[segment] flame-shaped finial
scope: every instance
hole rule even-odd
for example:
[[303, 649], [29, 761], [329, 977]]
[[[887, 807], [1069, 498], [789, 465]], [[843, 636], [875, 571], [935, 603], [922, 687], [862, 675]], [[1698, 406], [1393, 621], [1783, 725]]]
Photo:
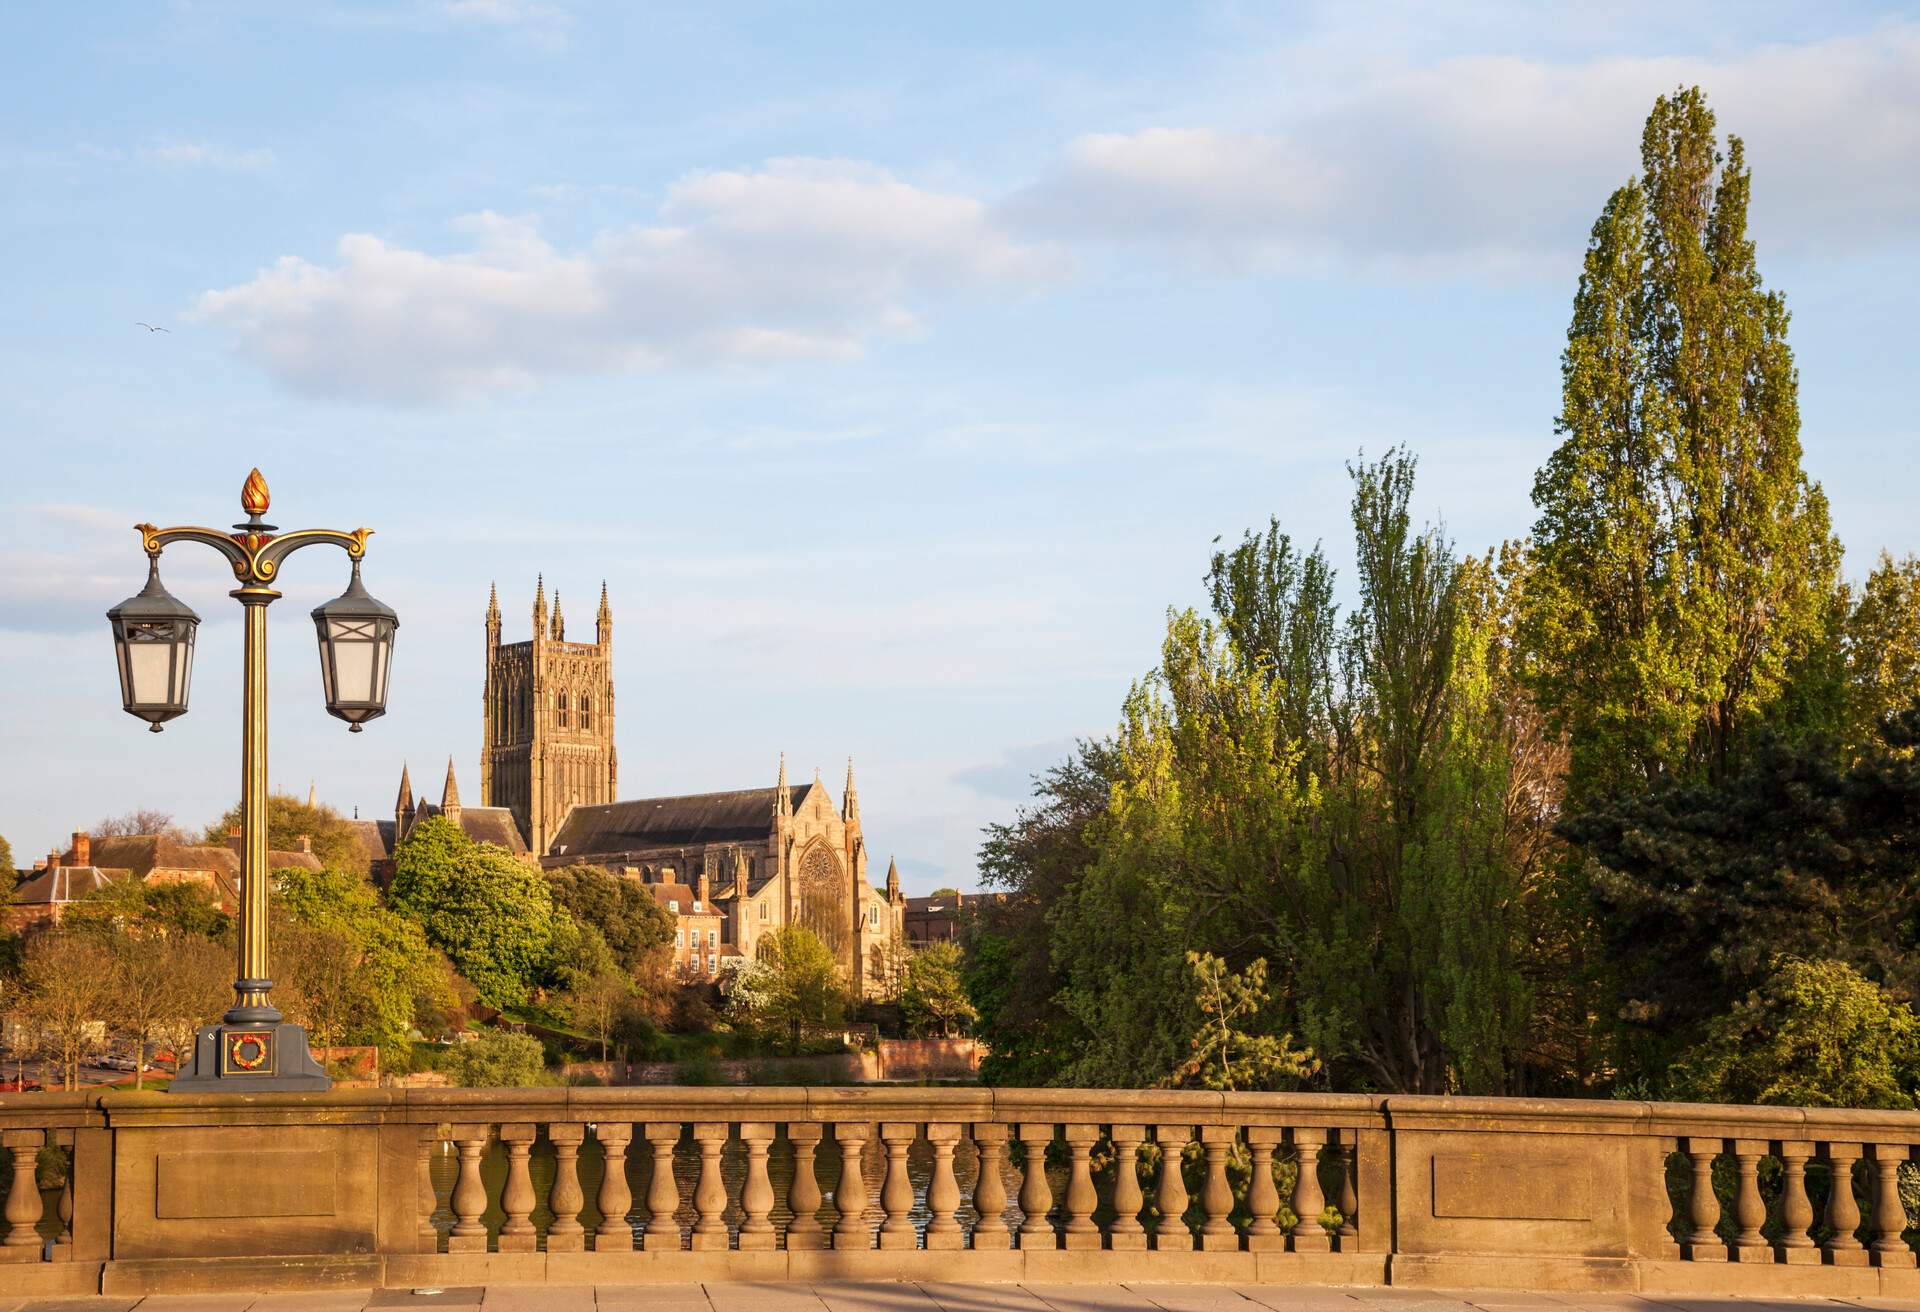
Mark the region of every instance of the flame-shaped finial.
[[267, 484], [257, 466], [251, 470], [243, 486], [241, 497], [242, 507], [247, 514], [257, 516], [264, 514], [270, 508], [270, 496]]

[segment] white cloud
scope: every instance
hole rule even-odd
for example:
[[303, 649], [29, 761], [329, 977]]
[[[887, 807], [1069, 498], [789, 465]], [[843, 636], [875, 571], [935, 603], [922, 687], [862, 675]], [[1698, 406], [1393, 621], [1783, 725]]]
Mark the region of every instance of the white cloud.
[[1636, 171], [1640, 127], [1654, 97], [1681, 84], [1700, 84], [1726, 131], [1745, 137], [1756, 180], [1753, 226], [1773, 248], [1797, 252], [1840, 244], [1914, 240], [1920, 233], [1920, 28], [1904, 24], [1859, 37], [1753, 49], [1723, 58], [1611, 58], [1572, 63], [1479, 54], [1433, 61], [1328, 59], [1324, 48], [1299, 46], [1272, 57], [1267, 116], [1229, 126], [1200, 122], [1078, 137], [1044, 178], [1006, 203], [1005, 218], [1022, 229], [1061, 238], [1158, 245], [1229, 263], [1295, 271], [1329, 264], [1563, 273], [1608, 191]]
[[565, 47], [572, 23], [572, 16], [560, 7], [531, 0], [443, 0], [439, 7], [441, 13], [451, 19], [516, 30], [534, 43], [555, 51]]
[[1043, 248], [1018, 244], [997, 229], [977, 199], [915, 187], [878, 168], [841, 161], [775, 160], [758, 172], [713, 172], [686, 177], [670, 188], [656, 223], [605, 233], [579, 252], [558, 251], [530, 221], [487, 213], [462, 221], [474, 248], [449, 256], [408, 249], [364, 233], [344, 236], [331, 268], [289, 255], [245, 284], [202, 294], [197, 317], [230, 332], [238, 350], [292, 388], [315, 394], [394, 400], [443, 398], [529, 384], [556, 373], [629, 371], [667, 365], [855, 356], [873, 337], [914, 332], [921, 301], [985, 286], [1016, 287], [1057, 273], [1059, 259]]
[[275, 161], [274, 152], [265, 148], [233, 149], [206, 142], [184, 141], [164, 141], [141, 149], [140, 156], [144, 162], [166, 167], [189, 168], [207, 168], [225, 171], [254, 172], [271, 167]]

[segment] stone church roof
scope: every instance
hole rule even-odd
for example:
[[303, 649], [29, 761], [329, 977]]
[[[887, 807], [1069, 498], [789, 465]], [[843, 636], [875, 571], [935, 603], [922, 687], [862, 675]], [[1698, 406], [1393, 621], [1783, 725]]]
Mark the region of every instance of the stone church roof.
[[[515, 823], [510, 809], [503, 807], [479, 807], [457, 806], [449, 817], [470, 839], [503, 847], [515, 855], [523, 855], [528, 851]], [[446, 814], [441, 807], [422, 801], [416, 810], [414, 824], [428, 817]]]
[[[778, 788], [761, 788], [663, 798], [639, 799], [592, 806], [575, 806], [569, 811], [551, 847], [550, 857], [574, 858], [607, 855], [659, 847], [765, 840], [771, 829]], [[791, 787], [792, 806], [798, 810], [815, 784], [805, 784]]]

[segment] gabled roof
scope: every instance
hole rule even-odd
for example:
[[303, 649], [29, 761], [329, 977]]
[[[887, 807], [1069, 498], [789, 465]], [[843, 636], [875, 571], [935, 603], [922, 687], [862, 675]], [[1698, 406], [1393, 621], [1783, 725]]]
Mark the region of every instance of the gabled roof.
[[14, 903], [24, 905], [37, 904], [42, 905], [66, 903], [79, 900], [124, 876], [122, 872], [90, 866], [58, 866], [42, 872], [19, 886], [14, 893]]
[[[582, 858], [667, 846], [696, 846], [712, 843], [764, 841], [771, 830], [778, 789], [770, 787], [683, 796], [634, 800], [589, 806], [575, 806], [569, 811], [550, 848], [551, 857]], [[793, 806], [798, 809], [815, 785], [807, 784], [791, 788]]]
[[394, 822], [359, 819], [347, 821], [352, 828], [370, 866], [391, 856], [393, 844]]
[[203, 870], [234, 878], [239, 874], [238, 854], [231, 847], [180, 843], [163, 835], [149, 834], [99, 837], [90, 841], [90, 859], [96, 867], [126, 870], [142, 880], [156, 868]]
[[[460, 806], [455, 823], [473, 841], [496, 844], [516, 855], [524, 855], [527, 849], [515, 823], [510, 809], [502, 807], [476, 807]], [[442, 808], [422, 800], [416, 812], [415, 821], [443, 814]]]

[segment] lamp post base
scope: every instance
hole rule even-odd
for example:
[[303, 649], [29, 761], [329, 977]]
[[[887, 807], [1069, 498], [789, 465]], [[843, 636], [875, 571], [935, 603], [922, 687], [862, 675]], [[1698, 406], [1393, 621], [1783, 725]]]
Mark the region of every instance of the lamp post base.
[[293, 1023], [275, 1022], [255, 1024], [224, 1023], [197, 1030], [191, 1063], [182, 1067], [169, 1089], [176, 1092], [313, 1092], [329, 1090], [332, 1081], [311, 1055], [304, 1027]]

